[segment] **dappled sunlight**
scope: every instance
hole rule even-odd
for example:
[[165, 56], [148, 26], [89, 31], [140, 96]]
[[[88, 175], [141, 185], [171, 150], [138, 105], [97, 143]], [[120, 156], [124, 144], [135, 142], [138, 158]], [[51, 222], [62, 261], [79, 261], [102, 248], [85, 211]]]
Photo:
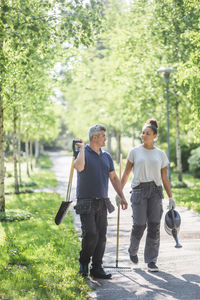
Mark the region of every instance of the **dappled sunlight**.
[[6, 233], [3, 226], [2, 225], [1, 221], [0, 224], [0, 245], [4, 246], [2, 245], [5, 243], [6, 237]]

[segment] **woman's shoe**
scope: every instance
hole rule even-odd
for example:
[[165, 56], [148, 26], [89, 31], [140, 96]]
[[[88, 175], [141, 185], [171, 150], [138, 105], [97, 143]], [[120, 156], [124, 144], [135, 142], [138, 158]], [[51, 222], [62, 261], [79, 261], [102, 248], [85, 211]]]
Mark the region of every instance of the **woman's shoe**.
[[138, 264], [138, 257], [139, 256], [135, 255], [134, 256], [130, 254], [130, 259], [134, 264]]
[[153, 272], [158, 272], [159, 270], [159, 269], [154, 262], [150, 262], [149, 264], [148, 262], [148, 271]]

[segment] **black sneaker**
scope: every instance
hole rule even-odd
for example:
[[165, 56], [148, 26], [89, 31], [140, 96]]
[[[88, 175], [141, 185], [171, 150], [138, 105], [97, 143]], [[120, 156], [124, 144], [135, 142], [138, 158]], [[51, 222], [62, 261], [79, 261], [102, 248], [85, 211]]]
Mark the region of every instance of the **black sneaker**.
[[130, 253], [130, 259], [134, 264], [138, 264], [138, 256], [136, 255], [132, 256]]
[[159, 270], [159, 269], [154, 262], [150, 262], [149, 264], [148, 262], [148, 271], [153, 272], [158, 272]]
[[112, 274], [107, 274], [102, 267], [94, 267], [90, 269], [90, 275], [95, 278], [104, 279], [110, 279], [112, 276]]
[[88, 275], [88, 266], [89, 265], [85, 264], [80, 263], [79, 275], [80, 273], [83, 277], [87, 277]]

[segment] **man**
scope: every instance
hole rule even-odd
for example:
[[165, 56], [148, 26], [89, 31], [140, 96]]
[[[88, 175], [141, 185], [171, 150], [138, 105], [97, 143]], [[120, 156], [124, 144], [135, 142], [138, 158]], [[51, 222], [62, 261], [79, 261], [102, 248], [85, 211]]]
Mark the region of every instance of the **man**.
[[89, 145], [85, 146], [82, 142], [77, 144], [80, 149], [79, 153], [74, 163], [74, 166], [77, 171], [77, 203], [75, 207], [76, 213], [80, 215], [82, 230], [82, 247], [79, 258], [80, 266], [79, 273], [85, 277], [88, 275], [88, 266], [92, 258], [92, 263], [90, 271], [90, 275], [95, 278], [110, 279], [112, 274], [106, 274], [102, 266], [104, 253], [106, 244], [107, 220], [107, 210], [111, 213], [114, 209], [108, 197], [108, 184], [109, 178], [118, 195], [121, 197], [121, 203], [122, 209], [126, 209], [128, 205], [122, 191], [120, 181], [115, 172], [113, 161], [109, 153], [102, 151], [101, 147], [105, 146], [106, 136], [106, 130], [104, 126], [100, 125], [94, 125], [89, 130]]

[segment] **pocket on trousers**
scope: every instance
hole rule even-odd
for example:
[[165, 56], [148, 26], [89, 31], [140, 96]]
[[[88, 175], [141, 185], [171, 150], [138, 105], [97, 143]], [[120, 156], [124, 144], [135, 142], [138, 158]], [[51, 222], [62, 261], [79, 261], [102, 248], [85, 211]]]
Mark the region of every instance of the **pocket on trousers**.
[[144, 189], [138, 188], [136, 189], [134, 189], [132, 190], [131, 201], [133, 204], [138, 204], [140, 203], [142, 198], [143, 198], [144, 194]]
[[89, 214], [91, 211], [91, 201], [93, 200], [89, 199], [80, 199], [76, 201], [78, 202], [77, 203], [74, 207], [74, 208], [76, 212], [76, 214]]
[[161, 199], [164, 199], [164, 195], [162, 186], [158, 186], [157, 188], [159, 195]]

